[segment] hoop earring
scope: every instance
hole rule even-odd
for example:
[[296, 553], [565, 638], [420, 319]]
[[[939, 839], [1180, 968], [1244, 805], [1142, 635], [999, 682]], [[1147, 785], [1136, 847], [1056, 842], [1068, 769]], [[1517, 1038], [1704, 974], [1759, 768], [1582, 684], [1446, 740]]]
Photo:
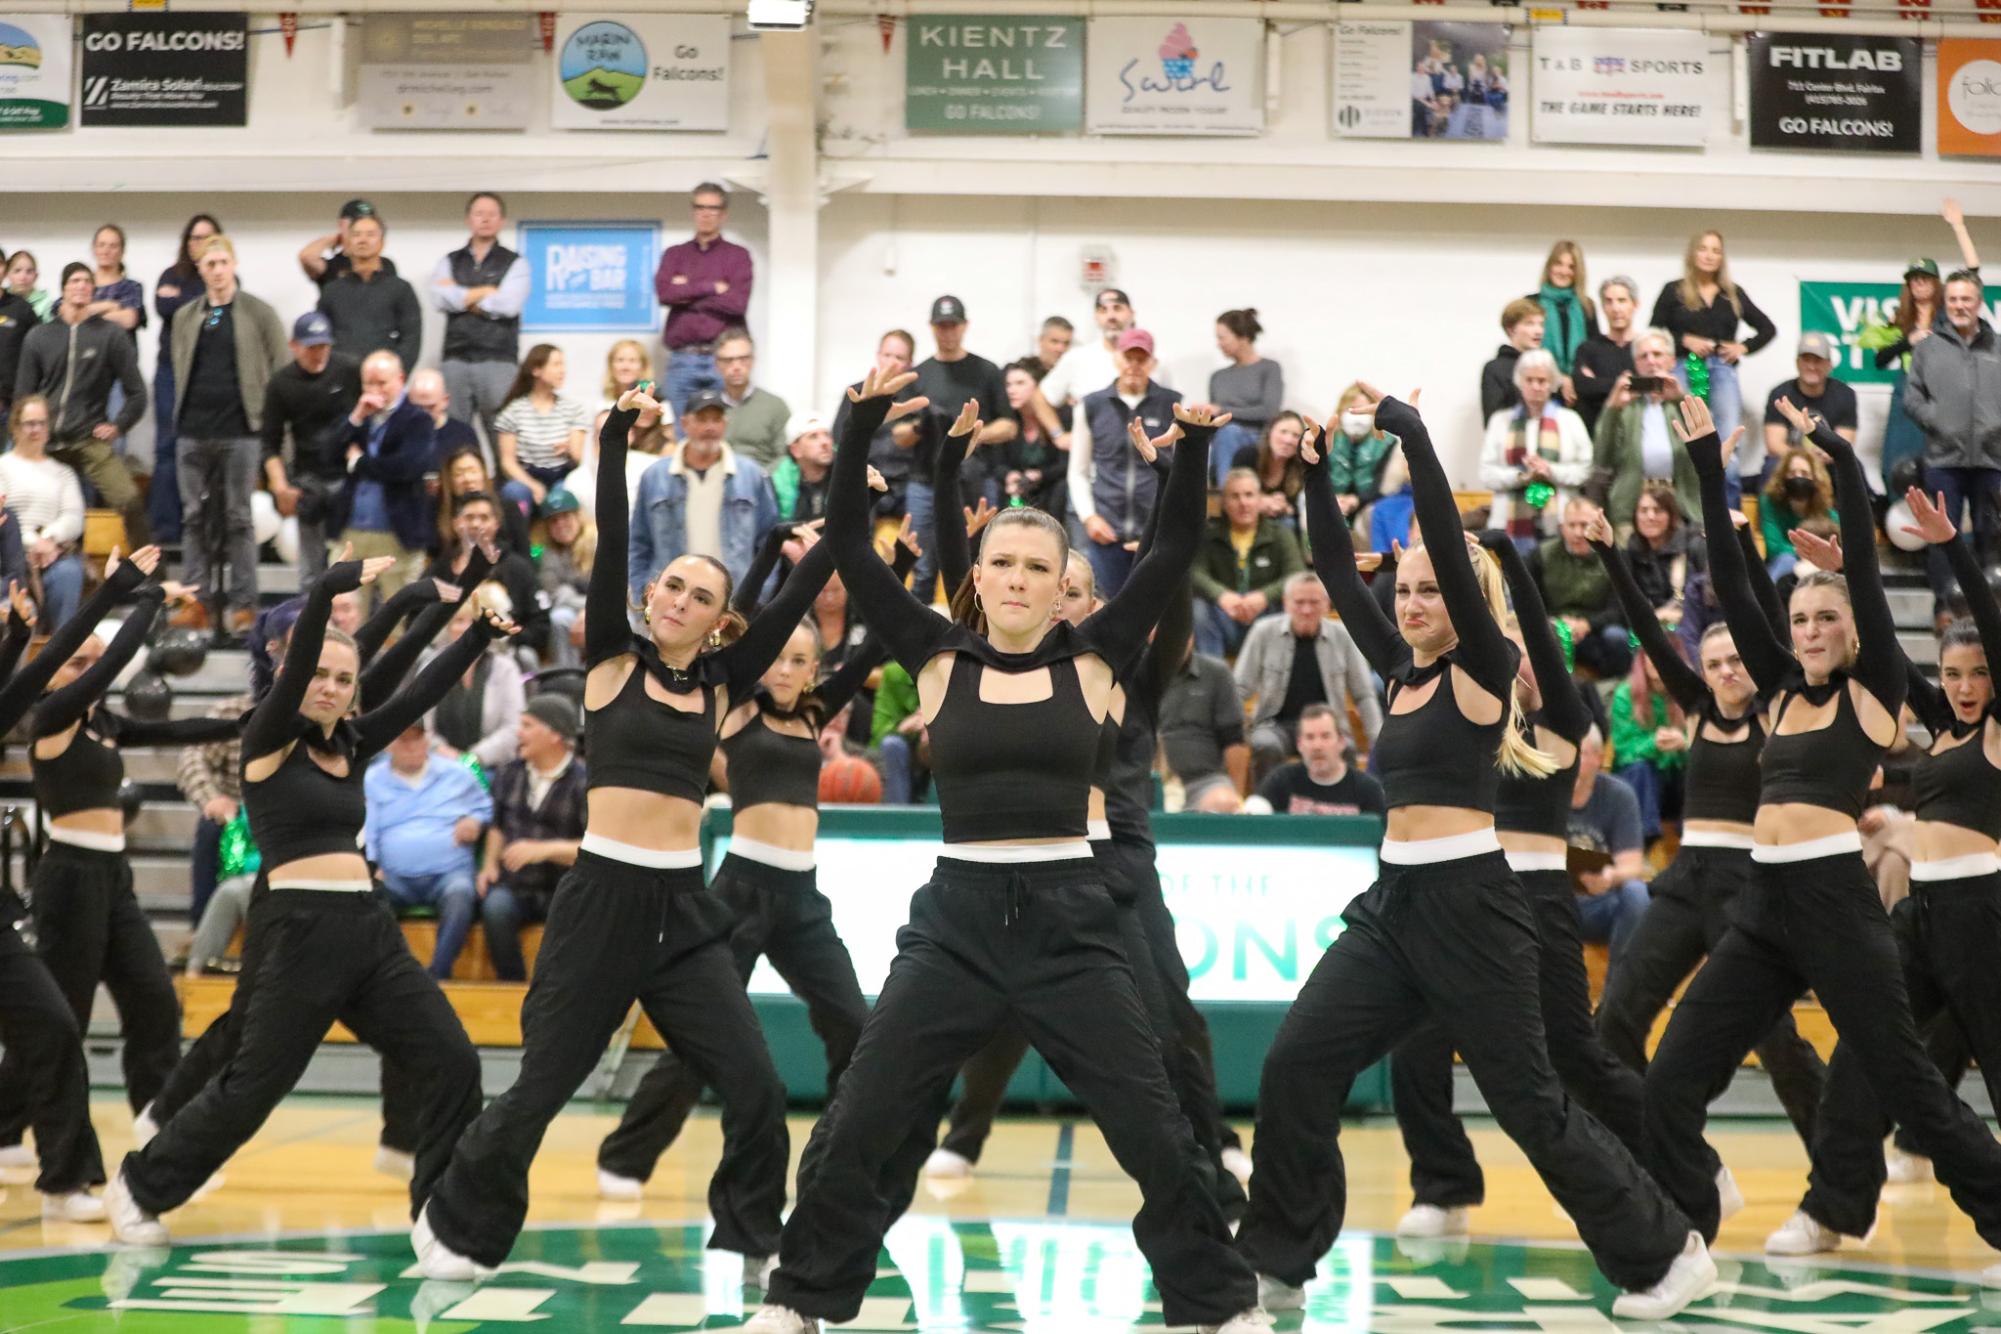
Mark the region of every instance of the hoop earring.
[[721, 648], [723, 643], [722, 638], [719, 630], [713, 630], [709, 633], [708, 640], [710, 647], [715, 648]]

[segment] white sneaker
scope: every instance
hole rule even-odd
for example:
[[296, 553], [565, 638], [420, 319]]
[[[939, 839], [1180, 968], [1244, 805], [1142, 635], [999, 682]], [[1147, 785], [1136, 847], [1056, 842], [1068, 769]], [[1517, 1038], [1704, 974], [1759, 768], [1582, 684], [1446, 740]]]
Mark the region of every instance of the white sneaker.
[[428, 1206], [419, 1214], [412, 1228], [411, 1239], [419, 1270], [426, 1279], [454, 1282], [473, 1282], [486, 1275], [473, 1261], [453, 1251], [438, 1239], [428, 1220]]
[[765, 1256], [743, 1255], [743, 1287], [761, 1291], [768, 1290], [771, 1278], [778, 1267], [779, 1259], [776, 1254]]
[[1741, 1211], [1745, 1206], [1745, 1198], [1728, 1166], [1719, 1167], [1716, 1179], [1716, 1184], [1719, 1200], [1719, 1221], [1726, 1221]]
[[107, 1213], [104, 1203], [84, 1190], [80, 1189], [68, 1193], [42, 1195], [42, 1215], [45, 1220], [56, 1220], [75, 1223], [94, 1223], [106, 1221]]
[[1716, 1283], [1717, 1270], [1700, 1235], [1691, 1231], [1683, 1251], [1674, 1261], [1669, 1270], [1656, 1284], [1646, 1290], [1626, 1292], [1614, 1300], [1612, 1311], [1615, 1318], [1643, 1321], [1664, 1321], [1678, 1314], [1692, 1302], [1706, 1295]]
[[742, 1326], [743, 1334], [820, 1334], [821, 1327], [818, 1320], [804, 1316], [788, 1308], [766, 1304]]
[[924, 1171], [927, 1176], [950, 1179], [969, 1179], [974, 1173], [975, 1163], [970, 1159], [954, 1151], [941, 1147], [932, 1152], [925, 1164]]
[[1249, 1308], [1220, 1325], [1204, 1325], [1199, 1327], [1200, 1334], [1247, 1334], [1272, 1329], [1275, 1323], [1274, 1317], [1263, 1308]]
[[1929, 1182], [1935, 1179], [1933, 1164], [1929, 1158], [1905, 1152], [1893, 1146], [1887, 1149], [1885, 1154], [1887, 1183], [1900, 1185]]
[[1463, 1236], [1469, 1233], [1468, 1212], [1465, 1207], [1442, 1207], [1417, 1203], [1400, 1219], [1395, 1230], [1396, 1236], [1420, 1238]]
[[1834, 1252], [1840, 1248], [1841, 1234], [1827, 1227], [1802, 1210], [1797, 1211], [1765, 1240], [1764, 1249], [1769, 1255], [1800, 1256]]
[[1274, 1276], [1260, 1273], [1257, 1277], [1258, 1287], [1259, 1309], [1269, 1312], [1277, 1312], [1304, 1309], [1305, 1295], [1303, 1287], [1295, 1287]]
[[415, 1162], [413, 1154], [379, 1144], [375, 1152], [373, 1163], [374, 1171], [407, 1184], [414, 1179]]
[[168, 1228], [154, 1215], [147, 1212], [132, 1198], [122, 1168], [108, 1182], [101, 1201], [112, 1227], [113, 1234], [119, 1241], [140, 1246], [166, 1246], [169, 1242]]
[[1240, 1184], [1248, 1185], [1253, 1172], [1253, 1162], [1249, 1154], [1239, 1147], [1232, 1146], [1223, 1148], [1219, 1157], [1223, 1166], [1239, 1179]]
[[161, 1127], [152, 1114], [152, 1103], [150, 1103], [135, 1116], [133, 1124], [133, 1136], [135, 1149], [143, 1150], [152, 1139], [158, 1134]]
[[23, 1143], [0, 1147], [0, 1170], [36, 1170], [39, 1166], [36, 1152]]
[[632, 1201], [641, 1198], [644, 1182], [599, 1169], [597, 1173], [598, 1193], [603, 1200]]

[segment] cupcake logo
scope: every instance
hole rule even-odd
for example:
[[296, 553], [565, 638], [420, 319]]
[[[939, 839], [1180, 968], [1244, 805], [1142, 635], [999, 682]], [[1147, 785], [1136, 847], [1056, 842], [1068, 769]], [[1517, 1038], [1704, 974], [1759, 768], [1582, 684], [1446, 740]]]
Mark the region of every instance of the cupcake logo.
[[1159, 52], [1165, 74], [1171, 80], [1180, 81], [1193, 77], [1194, 63], [1200, 54], [1185, 24], [1177, 22], [1162, 42]]

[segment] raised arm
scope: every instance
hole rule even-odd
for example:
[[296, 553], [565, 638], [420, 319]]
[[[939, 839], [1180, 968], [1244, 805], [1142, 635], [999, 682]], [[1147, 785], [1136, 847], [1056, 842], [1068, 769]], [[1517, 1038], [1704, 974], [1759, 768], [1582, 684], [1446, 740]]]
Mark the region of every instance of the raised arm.
[[934, 492], [933, 533], [925, 535], [932, 542], [948, 597], [955, 594], [972, 567], [971, 542], [962, 518], [960, 475], [964, 457], [978, 427], [977, 402], [969, 401], [951, 428], [938, 443], [934, 473]]
[[1608, 575], [1628, 626], [1655, 667], [1669, 696], [1684, 710], [1693, 714], [1704, 707], [1713, 696], [1698, 672], [1686, 662], [1662, 629], [1658, 614], [1638, 586], [1622, 551], [1614, 543], [1610, 525], [1601, 512], [1590, 540]]
[[109, 710], [102, 710], [97, 716], [109, 719], [108, 737], [120, 746], [197, 746], [215, 742], [237, 740], [241, 731], [241, 717], [198, 717], [177, 719], [143, 720]]
[[1557, 735], [1574, 744], [1583, 740], [1594, 720], [1570, 672], [1539, 591], [1512, 540], [1505, 532], [1489, 529], [1480, 534], [1481, 545], [1496, 557], [1511, 596], [1523, 644], [1535, 674], [1543, 720]]
[[419, 579], [405, 585], [384, 601], [380, 608], [366, 620], [354, 636], [358, 656], [364, 666], [372, 662], [395, 629], [405, 618], [416, 614], [418, 608], [439, 602], [439, 594], [435, 580]]
[[744, 699], [775, 660], [833, 572], [834, 559], [823, 540], [813, 545], [769, 604], [752, 619], [741, 637], [712, 655], [714, 670], [719, 672], [731, 705]]
[[1848, 673], [1866, 687], [1893, 716], [1906, 699], [1906, 677], [1897, 656], [1884, 650], [1898, 641], [1895, 619], [1883, 584], [1877, 554], [1872, 499], [1865, 472], [1852, 444], [1816, 416], [1809, 439], [1831, 458], [1845, 556], [1848, 591], [1859, 642], [1863, 646]]
[[628, 541], [632, 514], [624, 469], [630, 432], [640, 412], [623, 398], [607, 416], [600, 431], [596, 491], [596, 512], [599, 530], [599, 543], [586, 594], [585, 659], [588, 667], [631, 651], [633, 637], [628, 620]]
[[1347, 630], [1373, 668], [1387, 680], [1401, 675], [1411, 664], [1410, 648], [1361, 578], [1346, 521], [1340, 513], [1328, 469], [1326, 432], [1319, 428], [1306, 440], [1310, 461], [1304, 473], [1305, 510], [1314, 569]]
[[12, 590], [14, 603], [9, 612], [4, 637], [0, 637], [0, 683], [10, 679], [25, 649], [32, 638], [33, 626], [22, 614], [21, 608], [23, 595], [18, 592], [18, 585]]
[[33, 711], [31, 733], [38, 738], [57, 734], [82, 721], [101, 699], [143, 645], [164, 600], [164, 592], [157, 584], [141, 587], [122, 626], [98, 661], [68, 684], [44, 696]]
[[35, 704], [45, 686], [65, 662], [77, 651], [109, 611], [136, 591], [146, 578], [146, 571], [131, 561], [120, 563], [69, 619], [57, 627], [36, 657], [0, 687], [0, 735], [12, 730]]
[[[1750, 561], [1736, 540], [1709, 542], [1710, 578], [1742, 661], [1761, 693], [1775, 689], [1796, 667], [1796, 662], [1757, 602], [1749, 572]], [[1706, 408], [1694, 397], [1684, 400], [1684, 415], [1693, 414], [1702, 428], [1699, 433], [1676, 422], [1698, 475], [1705, 531], [1711, 534], [1728, 533], [1733, 527], [1723, 472], [1722, 442], [1711, 425]]]
[[1188, 579], [1203, 529], [1206, 505], [1209, 447], [1219, 425], [1176, 404], [1175, 412], [1182, 439], [1176, 444], [1167, 482], [1157, 495], [1157, 533], [1152, 550], [1139, 560], [1119, 592], [1080, 626], [1080, 633], [1115, 672], [1131, 667], [1179, 586]]
[[356, 763], [378, 752], [439, 703], [450, 689], [473, 665], [488, 646], [511, 631], [489, 613], [481, 615], [452, 645], [437, 655], [404, 689], [356, 720]]
[[362, 587], [363, 562], [343, 561], [330, 566], [312, 588], [294, 624], [283, 663], [271, 687], [246, 720], [242, 734], [242, 756], [245, 763], [279, 750], [295, 738], [295, 721], [317, 668], [335, 596]]
[[731, 604], [733, 609], [747, 619], [755, 614], [761, 590], [779, 564], [784, 543], [792, 537], [795, 525], [785, 522], [772, 526], [762, 538], [742, 581], [736, 588]]
[[893, 395], [910, 381], [900, 376], [884, 381], [871, 371], [853, 404], [831, 468], [822, 543], [827, 547], [855, 605], [874, 634], [880, 635], [889, 653], [915, 677], [951, 627], [907, 590], [876, 552], [872, 540], [867, 476], [869, 443], [894, 406]]

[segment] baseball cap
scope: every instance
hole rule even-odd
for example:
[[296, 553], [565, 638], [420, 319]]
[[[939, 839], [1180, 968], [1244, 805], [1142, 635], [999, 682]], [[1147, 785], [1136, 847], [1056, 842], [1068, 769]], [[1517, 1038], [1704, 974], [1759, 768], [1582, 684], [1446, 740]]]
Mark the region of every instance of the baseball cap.
[[931, 308], [929, 322], [935, 324], [956, 324], [966, 322], [966, 313], [962, 302], [955, 296], [945, 295], [936, 299]]
[[296, 319], [292, 328], [291, 340], [303, 346], [323, 346], [332, 344], [334, 340], [330, 319], [319, 311], [309, 311]]
[[1809, 331], [1802, 334], [1798, 347], [1798, 355], [1817, 357], [1831, 362], [1836, 359], [1832, 342], [1825, 333], [1817, 331]]
[[817, 412], [803, 411], [790, 416], [786, 430], [786, 438], [788, 442], [798, 439], [811, 431], [830, 429], [827, 419]]
[[693, 394], [688, 400], [685, 411], [689, 416], [711, 409], [724, 413], [728, 413], [728, 404], [721, 392], [715, 389], [702, 389]]
[[534, 718], [569, 741], [574, 742], [580, 729], [580, 719], [576, 704], [566, 696], [555, 692], [546, 691], [529, 699], [523, 707], [523, 713]]
[[1106, 304], [1108, 297], [1114, 303], [1131, 307], [1132, 303], [1124, 289], [1109, 287], [1099, 291], [1094, 299], [1094, 309], [1101, 307]]
[[365, 199], [356, 198], [346, 202], [339, 211], [339, 219], [347, 221], [352, 221], [360, 218], [378, 215], [378, 210], [372, 202]]
[[1903, 276], [1921, 275], [1938, 279], [1941, 275], [1940, 267], [1935, 259], [1920, 257], [1911, 259], [1907, 264]]
[[552, 516], [563, 513], [578, 512], [581, 508], [579, 500], [571, 491], [559, 485], [548, 490], [541, 506], [544, 516]]
[[1155, 354], [1155, 343], [1152, 335], [1143, 329], [1129, 328], [1120, 334], [1116, 343], [1116, 352], [1123, 354], [1132, 348], [1140, 348], [1150, 357]]

